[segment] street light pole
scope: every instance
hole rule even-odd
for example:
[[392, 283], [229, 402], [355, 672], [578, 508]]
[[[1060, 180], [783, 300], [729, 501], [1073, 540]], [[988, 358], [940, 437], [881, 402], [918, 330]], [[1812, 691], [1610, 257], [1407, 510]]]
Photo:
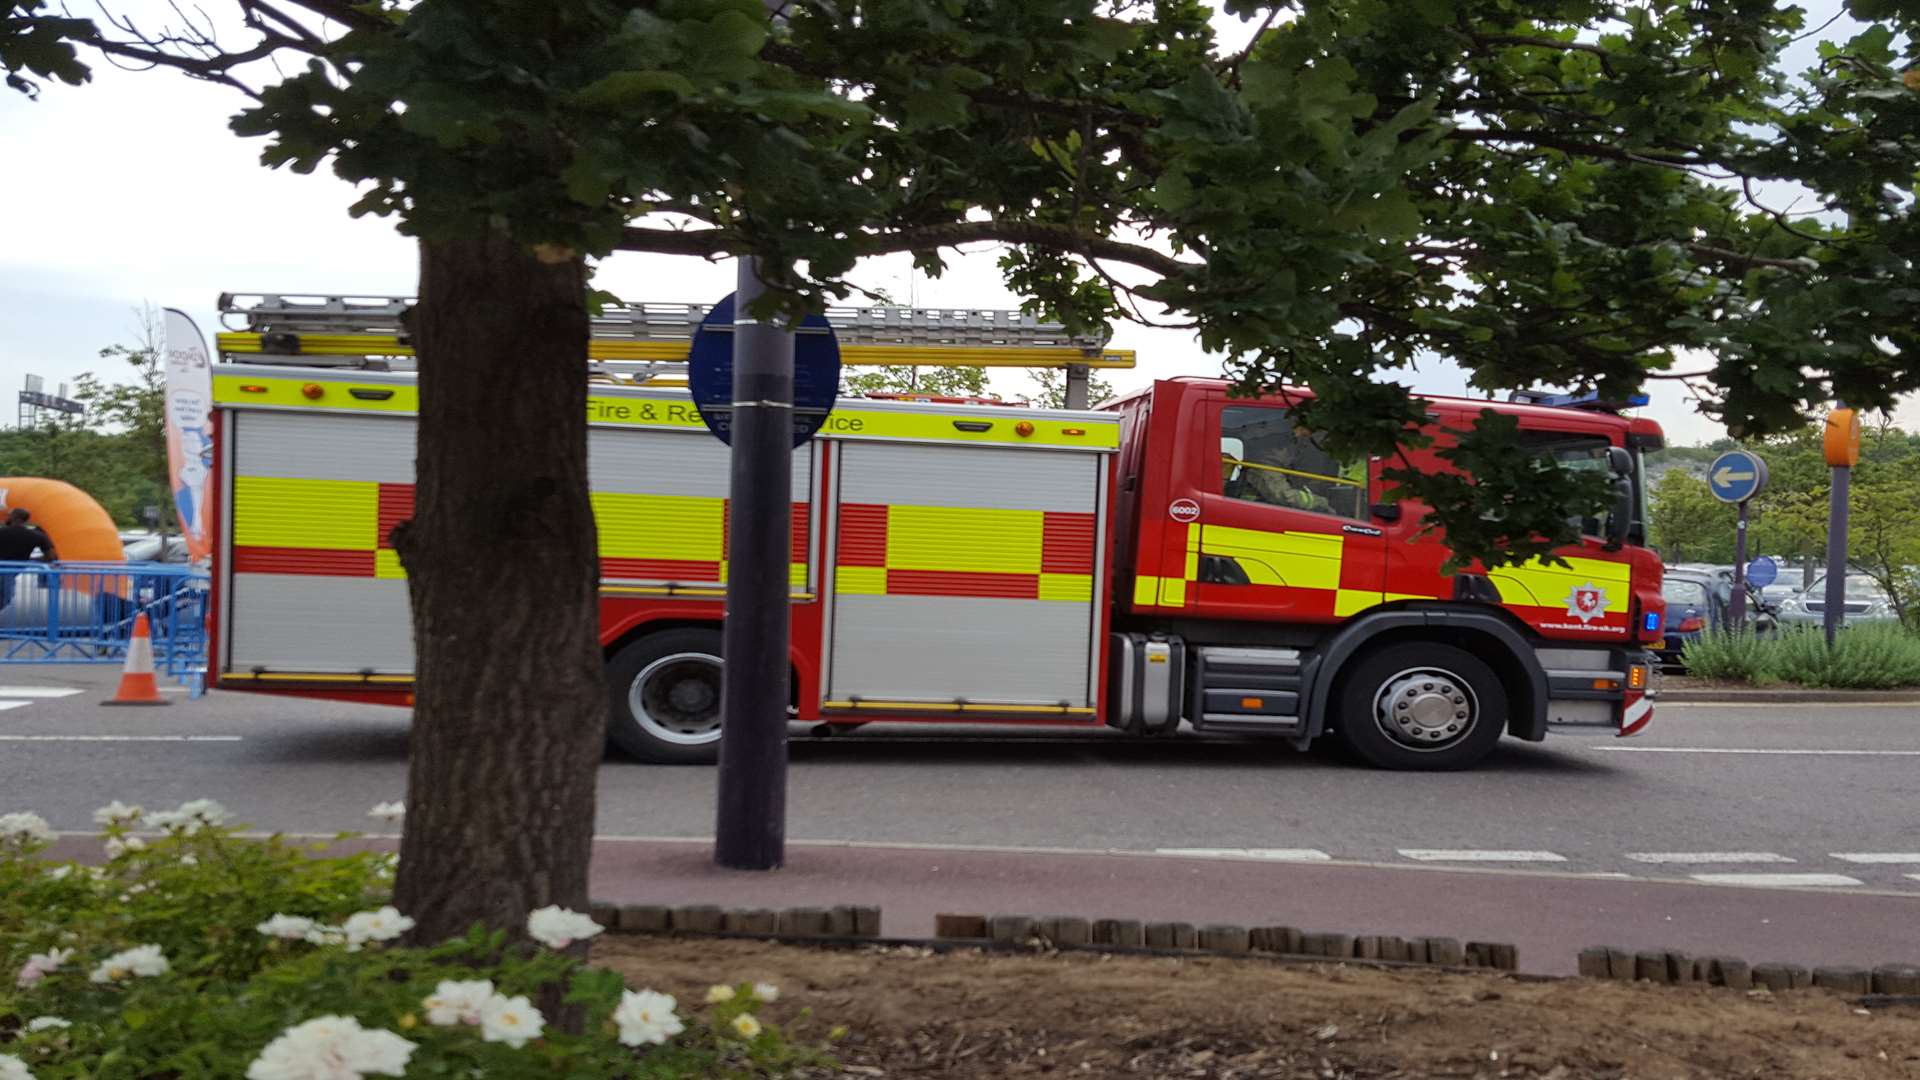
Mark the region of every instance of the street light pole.
[[[726, 612], [723, 630], [722, 718], [718, 776], [715, 863], [729, 869], [770, 870], [783, 866], [786, 810], [790, 614], [791, 464], [794, 429], [794, 335], [777, 323], [760, 321], [751, 310], [767, 290], [758, 258], [745, 255], [738, 260], [734, 301], [733, 378]], [[763, 0], [770, 24], [782, 26], [787, 0]]]

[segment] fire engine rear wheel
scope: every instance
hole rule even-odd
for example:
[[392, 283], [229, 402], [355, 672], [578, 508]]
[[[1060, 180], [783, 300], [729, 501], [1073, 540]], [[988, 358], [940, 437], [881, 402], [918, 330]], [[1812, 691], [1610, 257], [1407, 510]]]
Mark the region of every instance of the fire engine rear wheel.
[[1454, 770], [1470, 767], [1483, 758], [1499, 740], [1507, 720], [1508, 703], [1505, 690], [1493, 671], [1480, 659], [1460, 648], [1436, 643], [1406, 642], [1386, 646], [1363, 656], [1342, 680], [1339, 729], [1344, 741], [1359, 757], [1376, 767], [1405, 770]]
[[720, 735], [721, 635], [717, 630], [677, 629], [649, 635], [626, 646], [614, 656], [607, 666], [611, 711], [609, 738], [619, 749], [641, 761], [671, 764], [711, 764], [717, 760]]

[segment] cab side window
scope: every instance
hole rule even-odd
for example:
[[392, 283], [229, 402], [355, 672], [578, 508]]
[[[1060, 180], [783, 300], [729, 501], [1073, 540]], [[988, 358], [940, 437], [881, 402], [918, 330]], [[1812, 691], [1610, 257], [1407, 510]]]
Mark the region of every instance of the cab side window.
[[1363, 520], [1368, 510], [1366, 461], [1341, 462], [1316, 445], [1310, 432], [1297, 430], [1287, 409], [1251, 406], [1234, 406], [1223, 409], [1221, 420], [1222, 492], [1229, 497], [1263, 504]]

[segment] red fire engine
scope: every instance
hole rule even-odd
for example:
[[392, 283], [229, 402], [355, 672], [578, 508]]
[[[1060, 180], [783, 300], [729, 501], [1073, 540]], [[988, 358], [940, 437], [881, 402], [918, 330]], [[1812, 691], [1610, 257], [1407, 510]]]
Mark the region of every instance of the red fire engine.
[[[1644, 544], [1644, 452], [1662, 445], [1657, 425], [1591, 406], [1428, 398], [1434, 446], [1410, 454], [1414, 466], [1440, 468], [1435, 451], [1488, 407], [1518, 419], [1522, 452], [1611, 475], [1620, 498], [1561, 561], [1444, 574], [1445, 545], [1422, 532], [1423, 506], [1388, 500], [1382, 461], [1335, 461], [1293, 423], [1285, 400], [1233, 397], [1220, 379], [1166, 379], [1092, 410], [1050, 410], [965, 401], [846, 399], [793, 461], [792, 720], [834, 729], [874, 722], [1111, 726], [1139, 736], [1270, 736], [1299, 746], [1335, 734], [1367, 761], [1390, 768], [1460, 768], [1480, 760], [1504, 733], [1537, 742], [1553, 727], [1632, 735], [1652, 718], [1650, 645], [1662, 640], [1661, 562]], [[408, 704], [413, 660], [405, 581], [388, 535], [412, 510], [416, 382], [398, 320], [405, 300], [226, 296], [215, 372], [215, 687]], [[602, 570], [601, 609], [613, 743], [643, 761], [706, 762], [717, 756], [721, 605], [727, 573], [727, 455], [662, 369], [683, 358], [696, 307], [634, 304], [596, 320], [589, 457]], [[1130, 356], [1010, 313], [866, 309], [831, 313], [849, 359], [894, 362], [1129, 365]]]

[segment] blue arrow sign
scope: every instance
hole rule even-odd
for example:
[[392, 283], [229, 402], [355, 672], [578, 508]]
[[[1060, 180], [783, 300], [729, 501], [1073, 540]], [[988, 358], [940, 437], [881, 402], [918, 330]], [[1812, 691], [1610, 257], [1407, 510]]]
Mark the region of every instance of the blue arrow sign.
[[[689, 388], [698, 412], [714, 435], [730, 446], [733, 393], [733, 348], [734, 298], [731, 293], [712, 308], [691, 341], [688, 371]], [[823, 425], [834, 404], [839, 389], [841, 364], [839, 347], [831, 326], [824, 316], [814, 315], [805, 318], [795, 336], [793, 402], [794, 446], [802, 445]]]
[[1745, 502], [1760, 492], [1767, 481], [1767, 471], [1764, 461], [1756, 455], [1744, 450], [1732, 450], [1719, 455], [1709, 467], [1708, 481], [1712, 494], [1721, 501], [1735, 504]]
[[1752, 560], [1747, 564], [1745, 576], [1747, 583], [1755, 589], [1763, 589], [1774, 583], [1778, 576], [1778, 564], [1771, 557], [1761, 556]]

